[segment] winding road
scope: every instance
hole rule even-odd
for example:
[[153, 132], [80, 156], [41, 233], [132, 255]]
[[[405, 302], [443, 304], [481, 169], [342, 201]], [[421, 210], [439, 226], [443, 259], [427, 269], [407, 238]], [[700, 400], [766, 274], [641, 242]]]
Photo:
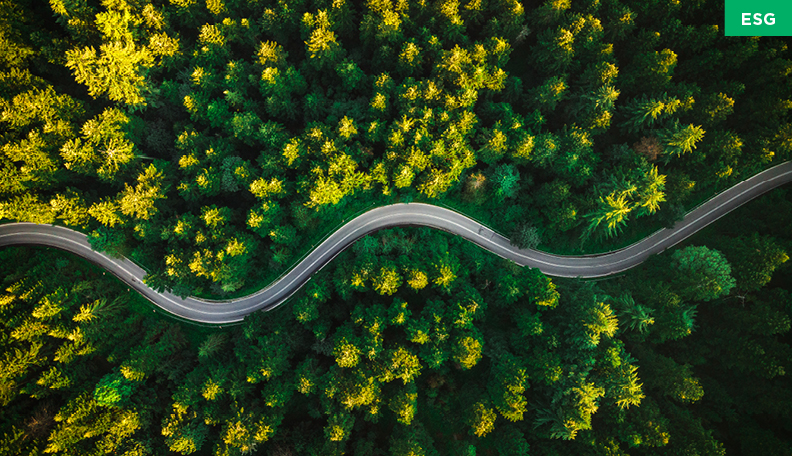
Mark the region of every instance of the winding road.
[[143, 283], [145, 271], [130, 260], [114, 258], [90, 248], [86, 235], [64, 227], [29, 223], [12, 223], [0, 225], [0, 246], [19, 245], [43, 245], [57, 248], [73, 253], [100, 265], [161, 308], [181, 318], [197, 322], [213, 324], [227, 324], [241, 321], [247, 314], [260, 310], [270, 310], [281, 304], [301, 287], [318, 271], [359, 238], [381, 229], [398, 226], [423, 226], [443, 230], [462, 237], [497, 255], [521, 265], [536, 268], [549, 276], [591, 278], [612, 275], [636, 266], [651, 256], [677, 244], [737, 207], [770, 190], [792, 181], [792, 162], [785, 162], [737, 184], [714, 197], [690, 212], [672, 228], [663, 229], [625, 248], [602, 254], [578, 256], [560, 256], [533, 250], [519, 249], [509, 244], [509, 240], [470, 218], [448, 209], [421, 203], [396, 204], [373, 209], [349, 221], [328, 237], [289, 272], [262, 290], [244, 297], [220, 301], [212, 301], [190, 297], [181, 298], [168, 292], [157, 292]]

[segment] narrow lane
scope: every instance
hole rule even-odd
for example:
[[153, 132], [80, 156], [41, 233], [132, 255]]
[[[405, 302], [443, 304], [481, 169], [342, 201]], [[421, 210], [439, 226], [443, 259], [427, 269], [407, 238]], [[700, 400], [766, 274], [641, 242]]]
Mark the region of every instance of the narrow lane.
[[792, 181], [792, 162], [785, 162], [737, 184], [714, 197], [690, 212], [672, 228], [660, 230], [625, 248], [602, 254], [578, 256], [564, 256], [510, 246], [508, 239], [462, 214], [436, 206], [420, 203], [396, 204], [373, 209], [346, 223], [312, 251], [298, 264], [278, 280], [258, 292], [244, 297], [221, 301], [211, 301], [190, 297], [183, 299], [168, 292], [157, 292], [142, 283], [146, 272], [127, 258], [113, 258], [103, 253], [92, 250], [84, 234], [64, 227], [29, 223], [12, 223], [0, 225], [0, 246], [17, 245], [44, 245], [68, 251], [100, 265], [161, 308], [182, 318], [202, 323], [225, 324], [240, 321], [248, 314], [258, 310], [271, 310], [282, 303], [308, 281], [310, 277], [358, 239], [375, 231], [396, 226], [424, 226], [442, 230], [462, 237], [489, 251], [523, 266], [534, 267], [551, 276], [592, 278], [612, 275], [636, 266], [651, 256], [677, 244], [739, 206], [768, 191]]

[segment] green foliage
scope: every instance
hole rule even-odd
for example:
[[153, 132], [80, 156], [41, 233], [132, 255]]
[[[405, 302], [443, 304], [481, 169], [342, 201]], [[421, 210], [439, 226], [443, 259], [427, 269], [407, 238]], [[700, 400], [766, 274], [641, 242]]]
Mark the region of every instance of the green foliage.
[[137, 47], [132, 43], [114, 42], [100, 45], [98, 55], [95, 47], [87, 47], [83, 49], [74, 49], [66, 53], [66, 66], [72, 70], [77, 81], [86, 85], [92, 97], [97, 97], [106, 93], [111, 100], [121, 102], [131, 106], [146, 105], [146, 92], [145, 77], [140, 71], [153, 65], [153, 57], [148, 49], [144, 47]]
[[659, 51], [651, 50], [636, 54], [631, 63], [631, 67], [635, 69], [628, 79], [625, 85], [633, 90], [640, 90], [641, 87], [648, 87], [655, 92], [662, 92], [669, 86], [676, 66], [678, 62], [678, 55], [671, 49], [666, 48]]
[[495, 428], [494, 424], [497, 418], [497, 415], [493, 409], [489, 408], [484, 403], [478, 402], [473, 407], [469, 423], [471, 427], [471, 432], [478, 437], [481, 437], [488, 434]]
[[522, 249], [534, 249], [541, 244], [541, 237], [537, 228], [528, 223], [524, 223], [515, 227], [510, 236], [510, 244]]
[[659, 98], [651, 98], [644, 95], [642, 97], [634, 99], [627, 103], [623, 109], [623, 114], [625, 118], [622, 127], [633, 134], [645, 129], [651, 128], [667, 119], [680, 109], [682, 102], [678, 99], [665, 94]]
[[755, 233], [754, 235], [722, 240], [717, 246], [727, 258], [732, 259], [730, 263], [734, 265], [732, 270], [737, 289], [751, 292], [756, 291], [769, 283], [775, 270], [788, 260], [788, 256], [784, 249], [772, 238], [768, 236], [761, 236]]
[[612, 176], [610, 182], [602, 186], [600, 190], [605, 196], [600, 196], [596, 209], [586, 216], [590, 221], [584, 236], [584, 238], [594, 233], [602, 233], [608, 237], [612, 237], [619, 233], [627, 223], [633, 210], [639, 217], [655, 213], [659, 208], [661, 202], [665, 201], [665, 184], [666, 176], [659, 174], [657, 166], [646, 167], [644, 173], [639, 170], [631, 170], [638, 183], [623, 175], [619, 179], [618, 175]]
[[164, 177], [165, 173], [154, 164], [150, 164], [141, 174], [137, 176], [137, 185], [133, 187], [127, 185], [120, 197], [119, 202], [120, 211], [127, 216], [139, 219], [147, 220], [153, 216], [157, 211], [155, 204], [157, 200], [164, 199], [165, 187]]
[[94, 393], [94, 398], [99, 405], [108, 406], [117, 406], [131, 395], [132, 391], [132, 385], [119, 373], [115, 373], [103, 377], [99, 382]]
[[709, 301], [728, 294], [736, 284], [731, 275], [731, 266], [720, 252], [701, 246], [697, 247], [691, 246], [674, 252], [671, 258], [674, 278], [677, 282], [682, 293], [683, 297], [696, 301]]
[[615, 303], [618, 309], [618, 314], [624, 321], [624, 328], [633, 331], [637, 331], [640, 333], [645, 333], [650, 325], [653, 325], [655, 321], [652, 315], [652, 309], [636, 303], [630, 294], [626, 294], [615, 300]]
[[696, 148], [696, 143], [700, 141], [704, 137], [705, 131], [699, 126], [690, 125], [683, 127], [676, 123], [673, 126], [660, 132], [659, 134], [661, 142], [664, 148], [664, 152], [666, 156], [666, 161], [670, 160], [671, 155], [679, 156], [689, 153]]
[[92, 248], [98, 251], [106, 252], [115, 257], [121, 257], [129, 253], [128, 241], [124, 233], [118, 230], [109, 229], [105, 226], [101, 226], [89, 235], [88, 239]]
[[701, 400], [704, 395], [704, 390], [701, 386], [699, 379], [694, 376], [690, 365], [679, 365], [672, 359], [656, 353], [641, 353], [642, 365], [649, 375], [645, 377], [648, 390], [657, 389], [666, 395], [679, 402], [695, 402]]
[[[516, 246], [593, 251], [673, 220], [691, 204], [729, 183], [791, 156], [789, 51], [782, 39], [724, 38], [713, 20], [720, 12], [709, 2], [610, 1], [328, 2], [237, 0], [108, 1], [0, 0], [0, 217], [12, 221], [60, 223], [87, 231], [94, 249], [132, 258], [148, 269], [147, 284], [182, 295], [245, 293], [278, 276], [330, 229], [365, 207], [422, 199], [449, 204], [509, 234]], [[134, 298], [120, 286], [55, 254], [53, 262], [38, 252], [2, 257], [0, 392], [3, 409], [0, 454], [158, 454], [163, 447], [178, 453], [261, 454], [557, 454], [722, 454], [724, 446], [783, 454], [790, 431], [786, 291], [786, 271], [786, 237], [731, 233], [706, 239], [709, 250], [686, 247], [626, 275], [588, 288], [503, 262], [445, 236], [412, 229], [366, 237], [295, 297], [288, 312], [250, 315], [240, 327], [211, 334], [164, 323]], [[733, 225], [789, 224], [781, 203]]]
[[491, 181], [493, 183], [495, 196], [500, 202], [508, 198], [513, 198], [519, 190], [520, 174], [513, 165], [502, 165], [494, 170]]
[[65, 161], [64, 166], [68, 169], [81, 174], [96, 174], [101, 180], [112, 181], [119, 178], [125, 171], [130, 168], [137, 155], [134, 145], [125, 134], [124, 129], [130, 122], [130, 118], [117, 109], [107, 109], [101, 114], [85, 123], [82, 128], [83, 138], [74, 139], [64, 144], [61, 150], [61, 155]]
[[201, 344], [199, 348], [198, 353], [199, 358], [210, 358], [220, 352], [225, 342], [226, 338], [225, 334], [221, 333], [216, 333], [208, 336], [205, 341]]

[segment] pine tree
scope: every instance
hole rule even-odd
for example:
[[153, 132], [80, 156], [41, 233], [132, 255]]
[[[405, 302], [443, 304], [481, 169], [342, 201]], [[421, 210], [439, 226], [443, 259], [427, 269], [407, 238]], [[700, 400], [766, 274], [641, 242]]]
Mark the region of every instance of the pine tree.
[[621, 111], [626, 119], [621, 125], [625, 130], [632, 133], [636, 133], [644, 129], [653, 128], [657, 122], [659, 123], [673, 115], [676, 111], [682, 107], [681, 101], [674, 97], [669, 97], [664, 93], [662, 97], [654, 98], [643, 94], [640, 98], [636, 98], [627, 103]]
[[199, 358], [210, 358], [219, 352], [222, 348], [224, 344], [226, 339], [226, 335], [222, 333], [216, 333], [209, 335], [199, 348], [198, 353]]
[[731, 275], [731, 267], [721, 253], [703, 246], [690, 246], [676, 251], [672, 256], [672, 269], [676, 282], [676, 286], [682, 296], [695, 301], [709, 301], [728, 294], [736, 284]]
[[729, 260], [736, 283], [736, 287], [742, 291], [752, 292], [757, 291], [770, 282], [774, 271], [788, 260], [788, 255], [775, 239], [754, 233], [750, 236], [743, 236], [716, 240], [718, 248]]
[[388, 402], [388, 407], [396, 416], [397, 421], [402, 424], [409, 426], [412, 422], [418, 409], [417, 397], [418, 397], [417, 389], [413, 381], [395, 394]]
[[307, 13], [303, 18], [303, 26], [309, 33], [309, 38], [305, 43], [308, 56], [312, 65], [318, 70], [330, 68], [334, 68], [336, 64], [340, 62], [345, 53], [333, 30], [334, 26], [326, 11], [319, 10], [316, 14]]
[[480, 402], [476, 402], [469, 413], [468, 422], [470, 426], [470, 431], [477, 437], [482, 437], [488, 434], [494, 430], [497, 417], [495, 410]]
[[697, 127], [691, 124], [686, 127], [682, 127], [677, 122], [673, 126], [667, 129], [660, 131], [660, 140], [664, 147], [665, 161], [670, 162], [672, 155], [679, 156], [689, 153], [696, 148], [696, 143], [703, 139], [705, 132], [700, 126]]
[[541, 237], [538, 229], [529, 222], [525, 222], [516, 226], [510, 236], [510, 244], [522, 249], [535, 249], [541, 242]]
[[540, 34], [538, 38], [538, 43], [532, 51], [537, 63], [548, 73], [564, 73], [572, 62], [575, 55], [575, 51], [574, 44], [575, 38], [572, 32], [559, 26], [556, 30], [547, 29]]
[[512, 422], [523, 420], [528, 406], [524, 393], [528, 386], [527, 370], [520, 359], [506, 353], [497, 362], [493, 367], [494, 375], [489, 376], [488, 387], [489, 396], [494, 406], [503, 417]]
[[111, 100], [122, 102], [130, 106], [137, 107], [147, 105], [146, 96], [149, 91], [145, 76], [146, 70], [153, 65], [153, 57], [150, 51], [144, 47], [139, 47], [130, 42], [124, 43], [117, 41], [100, 45], [98, 55], [95, 48], [91, 46], [81, 49], [74, 49], [66, 52], [66, 66], [72, 70], [77, 81], [86, 85], [91, 96], [96, 98], [106, 93]]
[[617, 309], [617, 313], [623, 323], [623, 327], [632, 331], [643, 333], [647, 331], [650, 325], [653, 325], [655, 321], [652, 315], [652, 309], [636, 303], [631, 294], [625, 294], [615, 300], [615, 305]]
[[125, 215], [141, 219], [147, 220], [159, 211], [155, 205], [156, 201], [166, 198], [164, 195], [167, 188], [165, 181], [165, 173], [154, 164], [150, 164], [137, 178], [138, 183], [134, 188], [127, 184], [119, 199], [120, 211]]
[[614, 192], [604, 197], [599, 198], [597, 211], [591, 213], [587, 216], [590, 220], [584, 236], [597, 232], [598, 229], [603, 230], [606, 236], [611, 237], [619, 233], [627, 222], [630, 213], [633, 209], [627, 200], [628, 194], [623, 191], [619, 193]]
[[130, 169], [138, 155], [134, 144], [124, 130], [130, 124], [130, 118], [117, 109], [110, 108], [85, 123], [82, 128], [82, 138], [75, 138], [63, 145], [61, 152], [66, 168], [79, 173], [91, 175], [96, 174], [101, 180], [112, 181], [121, 177]]
[[514, 165], [505, 164], [495, 168], [490, 180], [493, 184], [495, 197], [500, 201], [503, 201], [508, 198], [513, 198], [517, 193], [519, 189], [520, 176], [519, 172]]

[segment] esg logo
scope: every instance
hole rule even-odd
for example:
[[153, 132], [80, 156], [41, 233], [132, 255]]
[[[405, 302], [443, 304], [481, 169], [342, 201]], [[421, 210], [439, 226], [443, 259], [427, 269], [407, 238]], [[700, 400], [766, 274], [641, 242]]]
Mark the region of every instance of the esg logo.
[[764, 22], [765, 25], [775, 25], [775, 15], [772, 13], [765, 14], [763, 18], [761, 13], [753, 13], [753, 21], [751, 24], [751, 13], [742, 13], [742, 25], [760, 25]]

